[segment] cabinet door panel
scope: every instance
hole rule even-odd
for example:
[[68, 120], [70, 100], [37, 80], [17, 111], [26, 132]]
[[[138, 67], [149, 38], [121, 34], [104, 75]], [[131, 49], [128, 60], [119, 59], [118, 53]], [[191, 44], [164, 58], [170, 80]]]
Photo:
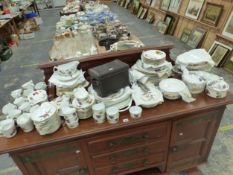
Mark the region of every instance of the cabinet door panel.
[[[79, 144], [77, 143], [68, 143], [66, 144], [56, 145], [48, 147], [25, 152], [21, 153], [17, 156], [25, 166], [25, 167], [30, 174], [31, 175], [52, 175], [59, 174], [59, 171], [66, 168], [73, 167], [77, 166], [82, 168], [86, 166], [86, 162], [85, 164], [83, 153]], [[30, 173], [33, 172], [35, 173]]]
[[222, 116], [222, 111], [209, 111], [211, 112], [206, 112], [202, 114], [195, 115], [187, 117], [177, 120], [174, 123], [173, 121], [172, 136], [171, 144], [176, 144], [188, 141], [188, 142], [194, 140], [198, 139], [202, 139], [210, 137], [209, 132], [210, 127], [215, 124], [216, 119]]
[[172, 127], [171, 141], [170, 143], [168, 157], [168, 171], [172, 171], [176, 170], [179, 171], [185, 169], [183, 168], [188, 168], [193, 167], [202, 162], [208, 157], [208, 154], [215, 135], [220, 122], [220, 120], [224, 110], [220, 109], [221, 110], [216, 110], [203, 113], [197, 115], [189, 116], [179, 119], [173, 122]]

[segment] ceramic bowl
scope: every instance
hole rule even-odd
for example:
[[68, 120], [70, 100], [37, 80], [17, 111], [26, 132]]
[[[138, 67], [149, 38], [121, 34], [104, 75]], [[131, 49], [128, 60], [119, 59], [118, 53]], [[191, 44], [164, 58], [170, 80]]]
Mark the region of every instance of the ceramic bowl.
[[184, 81], [187, 86], [189, 90], [192, 94], [199, 94], [203, 92], [205, 90], [206, 82], [201, 76], [194, 74], [190, 74], [187, 76], [182, 76], [183, 81]]
[[207, 88], [206, 86], [207, 94], [207, 95], [213, 98], [222, 98], [226, 97], [227, 93], [229, 89], [229, 85], [223, 80], [215, 80], [217, 81], [212, 81], [207, 83]]
[[172, 78], [168, 78], [170, 79], [165, 79], [163, 80], [159, 83], [159, 87], [165, 98], [172, 100], [174, 100], [180, 98], [180, 97], [179, 93], [184, 91], [185, 89], [186, 91], [186, 85], [180, 80]]
[[166, 53], [162, 51], [158, 50], [147, 50], [149, 51], [144, 51], [141, 56], [143, 62], [147, 64], [157, 65], [161, 64], [165, 61], [166, 57]]

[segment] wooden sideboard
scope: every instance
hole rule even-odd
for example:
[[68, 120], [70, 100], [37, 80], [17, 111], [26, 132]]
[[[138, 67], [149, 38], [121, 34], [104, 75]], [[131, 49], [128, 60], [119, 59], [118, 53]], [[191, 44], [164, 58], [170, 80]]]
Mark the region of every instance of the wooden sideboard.
[[[35, 131], [28, 133], [18, 132], [17, 136], [11, 139], [0, 138], [0, 153], [9, 153], [24, 175], [99, 175], [122, 174], [132, 173], [151, 168], [157, 168], [161, 173], [170, 172], [176, 172], [194, 167], [206, 161], [222, 117], [224, 111], [227, 104], [233, 103], [233, 95], [229, 94], [225, 99], [214, 99], [202, 94], [197, 96], [197, 100], [195, 102], [188, 104], [180, 100], [172, 101], [167, 100], [162, 104], [154, 108], [143, 110], [143, 116], [139, 119], [131, 119], [129, 113], [125, 112], [121, 114], [119, 123], [112, 125], [106, 122], [103, 124], [96, 124], [93, 119], [82, 120], [79, 127], [71, 130], [64, 126], [54, 133], [46, 136], [41, 136]], [[123, 119], [128, 119], [128, 122], [124, 122]]]
[[[10, 139], [0, 138], [0, 154], [9, 153], [17, 165], [24, 175], [120, 175], [133, 173], [153, 168], [157, 170], [161, 173], [176, 172], [195, 167], [200, 164], [206, 162], [224, 111], [227, 104], [233, 103], [233, 95], [229, 93], [225, 99], [216, 99], [209, 97], [204, 93], [197, 96], [195, 102], [189, 104], [179, 100], [172, 101], [167, 99], [163, 104], [156, 107], [148, 109], [143, 109], [143, 114], [141, 118], [135, 119], [131, 118], [128, 111], [121, 113], [119, 123], [110, 125], [107, 121], [103, 124], [96, 124], [93, 119], [81, 120], [79, 128], [70, 129], [63, 125], [57, 132], [44, 136], [40, 136], [35, 130], [30, 133], [24, 133], [19, 130], [17, 136]], [[79, 67], [85, 70], [96, 65], [108, 62], [118, 58], [132, 66], [140, 56], [142, 51], [150, 49], [160, 49], [165, 51], [168, 56], [171, 45], [149, 47], [93, 56], [81, 60]], [[52, 62], [47, 64], [38, 66], [45, 71], [44, 72], [46, 83], [51, 75], [54, 66], [65, 62]], [[55, 87], [49, 87], [48, 92], [51, 99], [55, 97]], [[85, 77], [88, 78], [88, 73]]]

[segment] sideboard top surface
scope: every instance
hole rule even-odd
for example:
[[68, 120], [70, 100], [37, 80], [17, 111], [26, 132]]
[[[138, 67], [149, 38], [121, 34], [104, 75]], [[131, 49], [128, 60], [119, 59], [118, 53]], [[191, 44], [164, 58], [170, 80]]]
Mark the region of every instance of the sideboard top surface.
[[[65, 141], [72, 141], [72, 140], [91, 136], [119, 129], [137, 126], [148, 124], [152, 122], [157, 122], [175, 118], [179, 116], [184, 116], [199, 112], [213, 110], [225, 106], [225, 105], [233, 103], [233, 94], [228, 94], [227, 98], [221, 99], [214, 99], [204, 94], [196, 96], [196, 101], [192, 103], [186, 103], [181, 100], [177, 100], [173, 101], [167, 100], [162, 104], [156, 107], [148, 109], [143, 109], [143, 116], [139, 119], [131, 119], [128, 111], [121, 113], [120, 122], [116, 124], [108, 124], [107, 120], [104, 124], [96, 124], [93, 119], [81, 120], [78, 128], [73, 129], [69, 129], [63, 126], [56, 132], [52, 134], [44, 136], [39, 135], [36, 130], [30, 133], [24, 133], [18, 130], [17, 136], [9, 139], [5, 138], [0, 138], [0, 154], [24, 150], [27, 149], [31, 149], [42, 146], [50, 144], [57, 143]], [[127, 119], [126, 118], [130, 121], [126, 122], [123, 122], [123, 119]]]

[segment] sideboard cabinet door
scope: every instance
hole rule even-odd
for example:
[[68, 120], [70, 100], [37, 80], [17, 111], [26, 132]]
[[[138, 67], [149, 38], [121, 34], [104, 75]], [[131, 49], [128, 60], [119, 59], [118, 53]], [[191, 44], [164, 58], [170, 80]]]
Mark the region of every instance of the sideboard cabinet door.
[[172, 127], [171, 139], [169, 149], [168, 160], [167, 171], [170, 172], [179, 171], [194, 167], [199, 164], [206, 161], [215, 136], [221, 120], [222, 115], [224, 111], [224, 108], [219, 108], [221, 109], [212, 111], [184, 117], [173, 122]]
[[84, 158], [84, 154], [79, 143], [75, 142], [71, 142], [73, 143], [60, 144], [37, 149], [19, 153], [13, 154], [13, 159], [21, 165], [25, 171], [24, 174], [31, 175], [88, 175], [88, 170], [87, 165]]

